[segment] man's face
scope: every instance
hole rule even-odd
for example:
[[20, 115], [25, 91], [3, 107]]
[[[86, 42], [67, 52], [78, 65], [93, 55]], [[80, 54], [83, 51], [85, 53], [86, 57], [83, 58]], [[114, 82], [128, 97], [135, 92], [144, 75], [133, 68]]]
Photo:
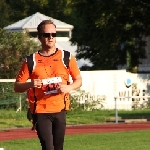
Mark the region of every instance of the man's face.
[[39, 38], [39, 39], [42, 45], [42, 47], [47, 48], [52, 48], [55, 46], [56, 40], [56, 36], [55, 38], [56, 34], [55, 36], [56, 33], [56, 29], [54, 25], [52, 24], [48, 24], [44, 26], [43, 27], [40, 37]]

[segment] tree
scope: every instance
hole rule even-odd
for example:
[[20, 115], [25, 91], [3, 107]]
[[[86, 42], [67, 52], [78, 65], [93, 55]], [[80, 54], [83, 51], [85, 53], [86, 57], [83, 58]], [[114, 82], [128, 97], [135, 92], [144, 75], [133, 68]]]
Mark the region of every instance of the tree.
[[17, 1], [11, 0], [6, 0], [6, 2], [12, 10], [13, 14], [11, 17], [14, 23], [15, 22], [19, 20], [29, 16], [37, 12], [43, 13], [43, 14], [48, 16], [53, 17], [56, 19], [60, 19], [60, 17], [62, 21], [64, 16], [64, 9], [66, 5], [68, 0], [21, 0]]
[[145, 58], [145, 51], [146, 41], [143, 40], [143, 37], [148, 35], [149, 33], [150, 17], [149, 19], [150, 12], [150, 5], [148, 0], [114, 0], [110, 1], [102, 0], [72, 0], [72, 7], [78, 21], [74, 28], [71, 41], [78, 45], [77, 54], [77, 58], [80, 59], [80, 58], [89, 59], [93, 65], [90, 69], [93, 70], [97, 70], [116, 69], [118, 65], [122, 65], [127, 64], [128, 66], [128, 70], [132, 71], [132, 68], [138, 66], [140, 63], [140, 58]]
[[20, 66], [27, 55], [34, 52], [35, 51], [37, 51], [39, 47], [39, 44], [30, 39], [28, 33], [16, 32], [4, 31], [6, 30], [0, 29], [0, 78], [3, 79], [12, 79], [16, 77], [17, 73], [19, 70]]
[[0, 28], [2, 28], [7, 25], [11, 23], [11, 19], [10, 19], [12, 12], [11, 14], [11, 9], [7, 3], [3, 0], [0, 0], [0, 15], [1, 13], [0, 18], [1, 23], [0, 24]]

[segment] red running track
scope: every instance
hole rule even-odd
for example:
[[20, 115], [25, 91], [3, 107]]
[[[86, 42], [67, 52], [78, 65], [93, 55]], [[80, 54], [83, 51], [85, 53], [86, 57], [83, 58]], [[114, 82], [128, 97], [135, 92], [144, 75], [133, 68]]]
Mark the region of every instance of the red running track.
[[[79, 134], [94, 133], [111, 132], [131, 131], [140, 130], [150, 130], [150, 122], [145, 122], [147, 123], [137, 123], [127, 124], [123, 123], [119, 124], [105, 124], [87, 125], [83, 125], [71, 126], [67, 126], [66, 131], [66, 135]], [[22, 139], [37, 138], [37, 134], [36, 132], [31, 130], [28, 128], [22, 128], [20, 129], [15, 129], [5, 130], [0, 132], [0, 141], [14, 140], [18, 139]]]

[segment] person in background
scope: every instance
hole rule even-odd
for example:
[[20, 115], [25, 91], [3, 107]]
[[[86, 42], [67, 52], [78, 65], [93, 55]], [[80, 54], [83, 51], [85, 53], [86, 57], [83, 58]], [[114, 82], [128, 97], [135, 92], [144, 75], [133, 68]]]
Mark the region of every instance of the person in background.
[[30, 110], [29, 98], [28, 93], [27, 91], [27, 93], [26, 96], [27, 94], [26, 99], [27, 104], [28, 103], [27, 114], [27, 118], [32, 124], [32, 128], [30, 129], [36, 131], [35, 125], [33, 121], [33, 116]]
[[[63, 150], [64, 139], [66, 126], [66, 112], [69, 108], [70, 101], [69, 100], [69, 92], [78, 88], [82, 86], [82, 78], [80, 74], [80, 71], [75, 58], [72, 54], [69, 59], [69, 64], [68, 68], [65, 67], [62, 60], [63, 56], [63, 51], [55, 47], [56, 39], [56, 26], [52, 20], [43, 20], [37, 27], [38, 34], [38, 38], [41, 43], [41, 49], [33, 54], [33, 60], [34, 64], [32, 74], [30, 75], [26, 59], [23, 63], [17, 76], [14, 84], [14, 88], [15, 92], [24, 92], [32, 87], [33, 91], [30, 95], [30, 109], [32, 113], [36, 114], [36, 119], [37, 123], [36, 126], [37, 134], [41, 144], [42, 150]], [[71, 75], [73, 82], [69, 85], [69, 75]], [[30, 77], [31, 81], [27, 82]], [[53, 85], [55, 82], [55, 90]]]

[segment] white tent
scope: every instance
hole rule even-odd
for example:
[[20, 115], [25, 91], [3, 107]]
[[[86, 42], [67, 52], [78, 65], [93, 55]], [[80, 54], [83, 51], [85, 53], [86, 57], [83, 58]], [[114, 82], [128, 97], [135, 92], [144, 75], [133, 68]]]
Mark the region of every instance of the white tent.
[[73, 28], [73, 26], [64, 22], [58, 20], [48, 16], [46, 16], [38, 12], [34, 14], [21, 20], [17, 22], [12, 24], [5, 27], [4, 28], [5, 30], [18, 31], [28, 30], [30, 32], [37, 31], [37, 29], [36, 29], [39, 23], [43, 20], [50, 20], [48, 19], [54, 20], [52, 21], [56, 24], [57, 30], [58, 31], [62, 30], [65, 31], [63, 30], [67, 31], [71, 31]]
[[[71, 45], [71, 42], [69, 40], [71, 37], [71, 32], [74, 26], [61, 21], [48, 16], [46, 16], [38, 12], [34, 14], [21, 20], [17, 22], [12, 24], [5, 27], [4, 26], [4, 30], [9, 30], [15, 32], [24, 32], [28, 31], [30, 33], [37, 32], [37, 27], [40, 22], [44, 20], [48, 20], [50, 19], [55, 23], [56, 27], [57, 34], [59, 32], [66, 32], [68, 36], [64, 37], [56, 37], [56, 41], [57, 41], [56, 45], [58, 48], [70, 51], [75, 57], [76, 53], [77, 47], [76, 45]], [[90, 65], [89, 61], [87, 60], [82, 59], [77, 61], [79, 66], [80, 67], [85, 64]]]

